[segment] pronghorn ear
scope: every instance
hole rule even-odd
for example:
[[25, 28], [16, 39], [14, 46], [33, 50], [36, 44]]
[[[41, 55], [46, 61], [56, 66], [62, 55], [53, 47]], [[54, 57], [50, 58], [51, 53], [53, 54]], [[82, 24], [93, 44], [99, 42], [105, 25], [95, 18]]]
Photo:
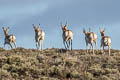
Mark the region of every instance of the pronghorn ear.
[[34, 24], [32, 24], [34, 28], [35, 28]]
[[85, 29], [83, 27], [83, 33], [86, 33]]
[[1, 28], [4, 30], [4, 27]]
[[66, 20], [66, 25], [64, 26], [68, 27], [67, 21]]
[[65, 27], [68, 27], [68, 24], [66, 24]]
[[106, 30], [106, 28], [104, 28], [104, 33]]
[[34, 26], [34, 24], [31, 25]]
[[32, 24], [33, 26], [35, 25], [33, 24]]
[[38, 27], [39, 29], [40, 27], [40, 23]]
[[10, 29], [10, 27], [6, 28], [9, 29]]
[[62, 29], [64, 26], [61, 21], [61, 25]]

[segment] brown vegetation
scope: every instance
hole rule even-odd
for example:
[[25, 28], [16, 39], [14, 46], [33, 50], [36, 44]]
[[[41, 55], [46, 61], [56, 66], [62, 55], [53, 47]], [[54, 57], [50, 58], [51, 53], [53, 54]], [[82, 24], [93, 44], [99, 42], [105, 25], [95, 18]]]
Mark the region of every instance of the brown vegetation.
[[112, 80], [119, 80], [120, 78], [120, 51], [118, 50], [111, 50], [111, 56], [108, 56], [108, 54], [107, 50], [105, 55], [102, 55], [100, 51], [95, 52], [96, 54], [97, 55], [93, 55], [92, 52], [90, 54], [86, 54], [86, 51], [84, 50], [79, 50], [67, 51], [67, 52], [63, 49], [53, 49], [55, 48], [43, 50], [42, 52], [38, 51], [34, 49], [28, 49], [20, 48], [9, 50], [5, 50], [1, 48], [0, 49], [0, 80], [14, 80], [12, 79], [20, 80], [24, 79], [25, 80], [64, 80], [62, 79], [71, 80]]

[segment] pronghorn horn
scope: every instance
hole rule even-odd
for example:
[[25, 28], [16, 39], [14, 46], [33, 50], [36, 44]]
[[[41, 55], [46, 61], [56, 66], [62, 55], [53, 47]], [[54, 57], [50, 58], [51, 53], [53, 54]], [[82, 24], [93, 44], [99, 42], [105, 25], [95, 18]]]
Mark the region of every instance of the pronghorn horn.
[[68, 27], [67, 21], [66, 20], [66, 25], [64, 26]]
[[104, 33], [106, 30], [106, 28], [104, 28]]
[[40, 28], [40, 23], [38, 27]]
[[65, 26], [63, 25], [61, 21], [61, 27]]
[[91, 30], [91, 28], [89, 28], [89, 33]]

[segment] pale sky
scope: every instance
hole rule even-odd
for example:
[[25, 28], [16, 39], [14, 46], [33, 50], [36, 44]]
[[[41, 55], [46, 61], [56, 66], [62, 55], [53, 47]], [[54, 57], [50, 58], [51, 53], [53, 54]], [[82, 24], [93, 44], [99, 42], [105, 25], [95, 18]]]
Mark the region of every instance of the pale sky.
[[[105, 35], [110, 36], [112, 40], [112, 48], [115, 49], [120, 49], [120, 37], [119, 33], [120, 29], [120, 0], [0, 0], [0, 27], [1, 27], [6, 27], [10, 26], [10, 29], [9, 34], [13, 34], [16, 36], [17, 40], [17, 45], [18, 47], [31, 48], [36, 48], [35, 43], [34, 34], [34, 30], [32, 24], [38, 25], [40, 22], [41, 26], [41, 29], [45, 31], [45, 38], [43, 46], [44, 50], [46, 48], [53, 48], [51, 47], [58, 48], [64, 48], [62, 38], [62, 32], [60, 24], [61, 22], [64, 23], [68, 22], [69, 26], [68, 25], [68, 29], [72, 30], [74, 33], [73, 45], [73, 49], [84, 49], [85, 47], [85, 42], [84, 35], [82, 31], [82, 30], [84, 27], [87, 31], [89, 27], [90, 27], [92, 31], [96, 33], [98, 36], [98, 47], [100, 46], [100, 42], [101, 36], [100, 37], [99, 27], [103, 28], [105, 27], [106, 28], [106, 32]], [[4, 39], [4, 35], [2, 29], [2, 28], [0, 30], [0, 47], [3, 47]]]

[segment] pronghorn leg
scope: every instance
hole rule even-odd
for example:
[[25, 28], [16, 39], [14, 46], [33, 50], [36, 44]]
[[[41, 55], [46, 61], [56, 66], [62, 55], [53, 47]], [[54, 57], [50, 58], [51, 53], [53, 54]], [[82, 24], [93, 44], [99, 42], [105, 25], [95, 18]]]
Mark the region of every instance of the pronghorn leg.
[[69, 49], [72, 50], [72, 40], [69, 40]]
[[9, 44], [12, 50], [12, 48], [13, 48], [11, 43]]
[[69, 50], [69, 45], [68, 40], [67, 42], [66, 40], [67, 50]]
[[36, 42], [36, 47], [38, 51], [38, 42]]
[[9, 44], [8, 49], [11, 49], [11, 46]]
[[94, 41], [96, 48], [96, 53], [97, 51], [97, 40]]
[[68, 37], [66, 39], [67, 50], [69, 50], [69, 45], [70, 47], [69, 42], [70, 41]]
[[108, 47], [109, 53], [109, 57], [110, 55], [110, 44]]
[[93, 54], [95, 54], [93, 45], [92, 48]]
[[100, 52], [102, 55], [102, 45], [100, 45]]
[[71, 40], [68, 41], [69, 50], [72, 50], [70, 49], [71, 45]]
[[93, 55], [94, 53], [94, 51], [93, 44], [91, 44]]
[[41, 49], [42, 51], [42, 46], [43, 42], [41, 39]]
[[16, 49], [16, 42], [14, 42], [14, 45]]
[[90, 53], [91, 51], [94, 52], [92, 51], [93, 47], [93, 42], [91, 40], [90, 47]]
[[41, 39], [38, 43], [39, 47], [38, 50], [42, 51], [41, 50]]
[[41, 39], [39, 43], [40, 51], [42, 51], [42, 41]]
[[66, 44], [65, 43], [67, 42], [63, 41], [63, 43], [65, 47], [66, 51], [67, 49]]
[[86, 51], [88, 54], [88, 43], [86, 41]]
[[91, 43], [90, 45], [90, 49], [89, 49], [91, 53], [92, 45]]
[[63, 39], [63, 43], [66, 50], [67, 50], [66, 43], [65, 45], [66, 41], [64, 35], [62, 35]]
[[72, 49], [72, 38], [71, 40], [71, 51]]
[[102, 48], [103, 46], [101, 42], [100, 49], [101, 53], [102, 52]]
[[4, 49], [5, 47], [5, 42], [4, 44]]
[[38, 50], [42, 51], [41, 50], [41, 39], [38, 43]]
[[37, 47], [37, 42], [36, 44], [36, 49]]
[[93, 41], [95, 42], [96, 49], [97, 51], [97, 40]]
[[103, 44], [103, 52], [105, 56], [104, 46], [105, 47]]

